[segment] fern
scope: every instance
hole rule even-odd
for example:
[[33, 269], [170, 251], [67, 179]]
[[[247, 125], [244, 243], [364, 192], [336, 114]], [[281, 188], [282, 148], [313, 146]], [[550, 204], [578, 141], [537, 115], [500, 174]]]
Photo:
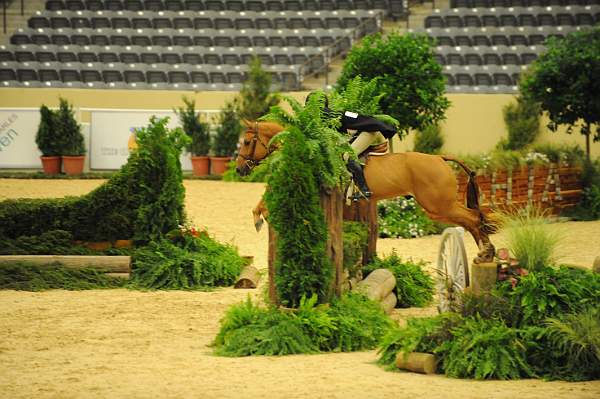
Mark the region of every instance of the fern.
[[535, 375], [524, 355], [526, 347], [520, 339], [517, 329], [512, 329], [506, 326], [503, 322], [495, 320], [486, 320], [477, 316], [473, 318], [467, 318], [463, 323], [452, 330], [453, 338], [435, 349], [435, 353], [442, 355], [443, 359], [442, 366], [447, 376], [462, 378], [489, 379], [517, 379], [523, 376], [530, 377]]

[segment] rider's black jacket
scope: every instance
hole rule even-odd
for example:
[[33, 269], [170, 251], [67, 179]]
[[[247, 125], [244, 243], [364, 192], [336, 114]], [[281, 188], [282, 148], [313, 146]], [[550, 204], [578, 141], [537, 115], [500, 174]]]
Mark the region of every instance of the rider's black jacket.
[[355, 130], [359, 132], [373, 132], [378, 131], [382, 133], [385, 138], [390, 139], [397, 133], [397, 129], [393, 126], [379, 120], [373, 117], [347, 111], [343, 113], [330, 110], [326, 108], [324, 113], [330, 117], [339, 117], [341, 121], [340, 131], [344, 133], [348, 133], [348, 130]]

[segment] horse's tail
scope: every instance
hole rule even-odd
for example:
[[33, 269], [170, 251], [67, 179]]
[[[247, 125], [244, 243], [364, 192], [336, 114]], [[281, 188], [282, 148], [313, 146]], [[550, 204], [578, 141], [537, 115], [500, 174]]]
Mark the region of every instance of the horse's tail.
[[450, 156], [441, 156], [444, 161], [449, 161], [457, 163], [467, 174], [468, 178], [466, 194], [467, 200], [467, 208], [479, 211], [483, 231], [489, 234], [493, 234], [497, 231], [497, 227], [494, 223], [490, 222], [484, 213], [480, 210], [479, 195], [479, 188], [475, 178], [477, 174], [466, 165], [462, 161]]

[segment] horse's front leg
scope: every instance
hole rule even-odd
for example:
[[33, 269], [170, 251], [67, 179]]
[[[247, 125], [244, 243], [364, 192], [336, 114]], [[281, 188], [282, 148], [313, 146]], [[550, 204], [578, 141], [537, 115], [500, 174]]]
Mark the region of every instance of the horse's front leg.
[[261, 229], [267, 216], [268, 216], [268, 211], [265, 205], [265, 203], [264, 198], [261, 198], [261, 199], [257, 205], [252, 211], [253, 215], [255, 228], [258, 233]]

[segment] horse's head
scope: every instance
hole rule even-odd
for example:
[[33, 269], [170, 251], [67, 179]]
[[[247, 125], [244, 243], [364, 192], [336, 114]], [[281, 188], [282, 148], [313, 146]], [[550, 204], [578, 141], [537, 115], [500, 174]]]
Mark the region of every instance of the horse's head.
[[282, 127], [274, 123], [267, 122], [249, 121], [243, 120], [246, 129], [240, 139], [240, 143], [238, 156], [236, 160], [236, 171], [241, 176], [246, 176], [250, 173], [252, 169], [268, 156], [272, 150], [269, 146], [269, 142], [274, 135], [282, 131]]

